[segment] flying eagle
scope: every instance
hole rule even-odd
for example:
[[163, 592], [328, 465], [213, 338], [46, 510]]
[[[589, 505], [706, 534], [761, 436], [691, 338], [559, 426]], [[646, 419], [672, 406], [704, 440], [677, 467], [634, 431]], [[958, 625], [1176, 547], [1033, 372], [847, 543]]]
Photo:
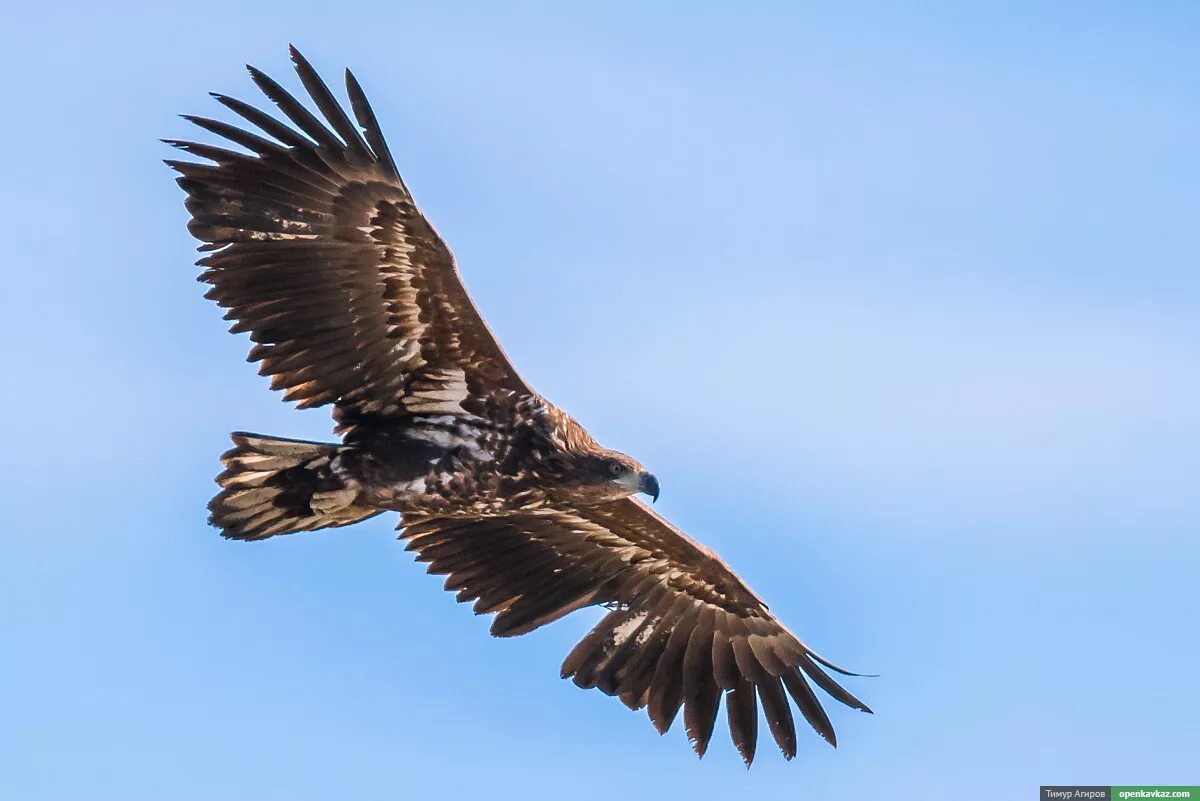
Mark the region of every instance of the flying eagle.
[[234, 432], [209, 519], [229, 539], [252, 540], [355, 523], [386, 511], [400, 512], [401, 540], [478, 613], [494, 613], [493, 636], [519, 636], [588, 605], [610, 610], [566, 658], [560, 673], [582, 688], [597, 688], [635, 710], [645, 707], [657, 731], [665, 733], [682, 707], [687, 736], [701, 757], [709, 745], [723, 696], [733, 742], [748, 766], [755, 754], [760, 703], [772, 736], [787, 759], [797, 750], [790, 698], [819, 736], [836, 745], [834, 730], [809, 682], [848, 706], [870, 712], [821, 668], [853, 676], [815, 653], [777, 620], [764, 602], [714, 552], [685, 535], [633, 496], [658, 497], [659, 483], [637, 460], [602, 446], [578, 423], [531, 388], [515, 369], [467, 294], [450, 251], [414, 203], [357, 79], [345, 72], [352, 120], [302, 54], [291, 48], [295, 70], [322, 120], [263, 72], [249, 66], [251, 78], [292, 124], [224, 94], [213, 97], [260, 132], [193, 115], [184, 118], [244, 150], [167, 139], [168, 143], [210, 163], [168, 161], [186, 194], [190, 233], [201, 241], [200, 280], [212, 286], [207, 293], [254, 343], [247, 357], [300, 409], [330, 404], [341, 443], [327, 444]]

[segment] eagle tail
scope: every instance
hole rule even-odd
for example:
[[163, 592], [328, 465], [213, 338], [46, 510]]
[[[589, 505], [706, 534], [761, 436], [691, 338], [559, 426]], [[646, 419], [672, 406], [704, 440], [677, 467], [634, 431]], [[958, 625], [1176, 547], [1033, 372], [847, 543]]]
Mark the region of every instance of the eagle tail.
[[235, 431], [231, 436], [235, 446], [220, 457], [225, 468], [216, 480], [221, 490], [209, 504], [210, 524], [220, 528], [223, 537], [241, 540], [260, 540], [276, 535], [346, 525], [369, 518], [382, 511], [360, 504], [358, 488], [334, 471], [334, 461], [345, 446], [271, 437]]

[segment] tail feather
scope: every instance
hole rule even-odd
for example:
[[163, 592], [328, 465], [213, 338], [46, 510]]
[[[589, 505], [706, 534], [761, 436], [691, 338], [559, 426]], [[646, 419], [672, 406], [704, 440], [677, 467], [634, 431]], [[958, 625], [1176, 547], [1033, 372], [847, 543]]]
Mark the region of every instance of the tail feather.
[[276, 535], [351, 524], [378, 514], [379, 510], [358, 504], [358, 489], [334, 472], [333, 461], [344, 446], [263, 436], [236, 431], [231, 437], [235, 446], [220, 457], [226, 469], [215, 479], [222, 490], [209, 503], [210, 523], [221, 529], [222, 536], [232, 539], [257, 540]]

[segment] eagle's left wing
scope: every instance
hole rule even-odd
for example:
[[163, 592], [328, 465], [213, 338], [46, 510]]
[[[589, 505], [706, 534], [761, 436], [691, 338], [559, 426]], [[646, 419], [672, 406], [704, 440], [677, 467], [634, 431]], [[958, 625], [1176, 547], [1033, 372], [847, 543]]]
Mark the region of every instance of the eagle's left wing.
[[254, 81], [287, 118], [289, 125], [233, 97], [215, 97], [262, 134], [216, 120], [188, 116], [190, 121], [248, 151], [243, 152], [196, 142], [168, 140], [172, 144], [213, 164], [167, 161], [182, 174], [178, 181], [186, 191], [191, 233], [203, 242], [202, 280], [212, 286], [208, 296], [227, 309], [235, 332], [248, 332], [255, 343], [248, 358], [261, 362], [260, 372], [302, 408], [333, 403], [340, 430], [348, 435], [358, 426], [413, 414], [486, 415], [493, 400], [534, 394], [509, 361], [466, 292], [448, 247], [420, 212], [398, 172], [374, 114], [356, 80], [347, 71], [346, 82], [353, 118], [343, 109], [309, 63], [293, 48], [291, 52], [299, 76], [322, 120], [267, 75], [250, 67]]
[[457, 591], [459, 601], [474, 601], [476, 613], [498, 612], [491, 629], [497, 637], [523, 634], [589, 604], [609, 604], [611, 610], [565, 660], [561, 673], [583, 688], [595, 687], [619, 698], [632, 709], [646, 708], [658, 731], [667, 731], [682, 705], [687, 733], [698, 754], [704, 754], [713, 731], [722, 694], [726, 695], [731, 738], [748, 765], [755, 755], [759, 700], [773, 736], [787, 759], [796, 753], [795, 729], [787, 694], [816, 732], [835, 745], [833, 727], [805, 677], [842, 703], [867, 712], [868, 708], [829, 677], [820, 666], [846, 673], [814, 653], [779, 622], [763, 602], [716, 554], [694, 541], [635, 499], [624, 500], [576, 509], [548, 509], [506, 517], [465, 520], [439, 518], [408, 521], [401, 536], [433, 573], [447, 575], [446, 589]]

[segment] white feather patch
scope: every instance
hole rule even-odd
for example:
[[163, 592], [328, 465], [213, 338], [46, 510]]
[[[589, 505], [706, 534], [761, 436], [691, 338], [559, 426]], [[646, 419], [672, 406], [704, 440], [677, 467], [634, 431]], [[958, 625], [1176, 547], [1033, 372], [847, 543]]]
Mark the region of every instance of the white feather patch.
[[428, 370], [411, 383], [410, 394], [402, 401], [409, 412], [455, 415], [465, 411], [460, 403], [469, 396], [464, 370], [458, 368]]

